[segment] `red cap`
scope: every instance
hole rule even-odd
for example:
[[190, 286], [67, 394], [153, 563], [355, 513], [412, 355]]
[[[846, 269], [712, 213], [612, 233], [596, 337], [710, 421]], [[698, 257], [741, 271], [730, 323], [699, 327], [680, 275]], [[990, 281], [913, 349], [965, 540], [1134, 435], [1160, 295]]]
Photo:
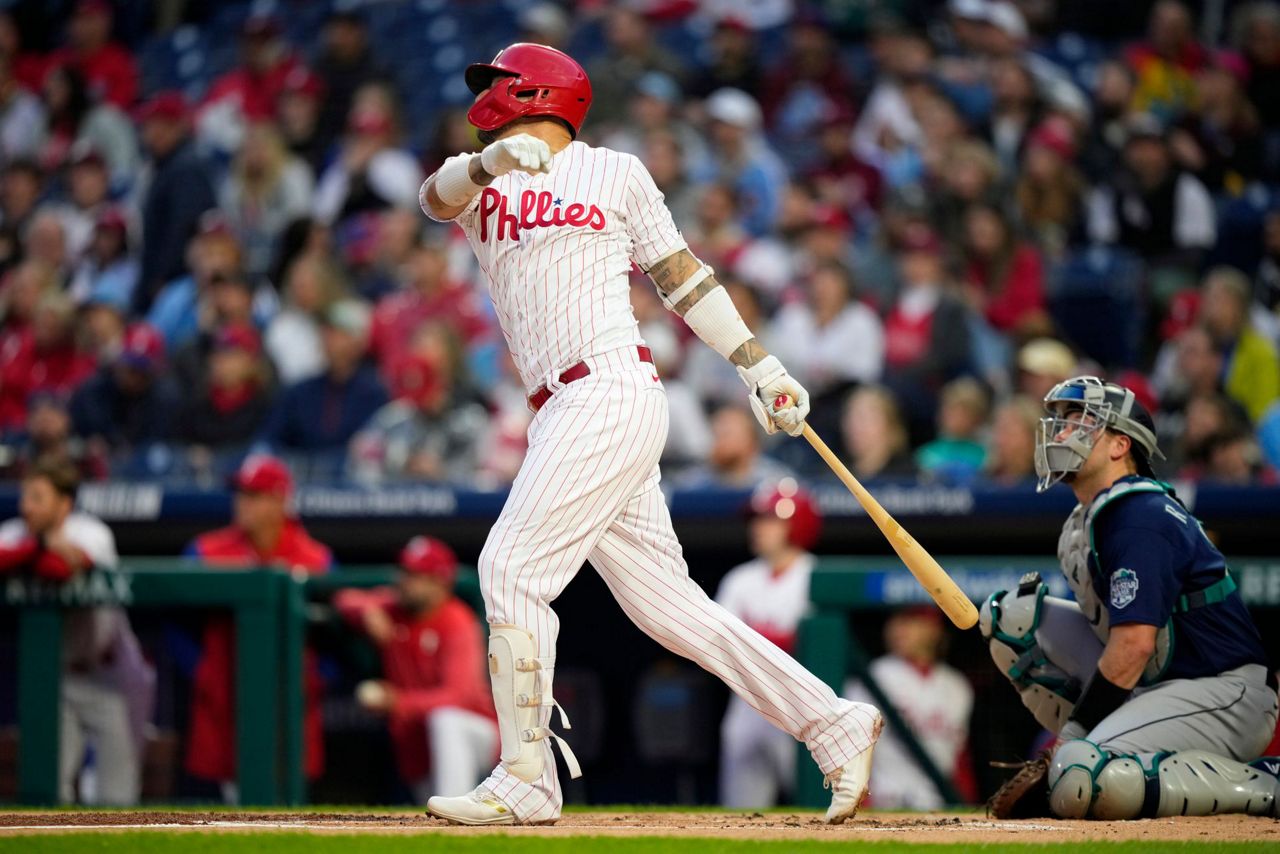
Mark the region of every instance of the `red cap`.
[[456, 577], [457, 567], [457, 559], [450, 547], [440, 540], [424, 536], [418, 536], [409, 541], [400, 553], [399, 562], [401, 568], [408, 573], [431, 576], [451, 587]]
[[144, 322], [138, 322], [129, 326], [125, 333], [123, 345], [120, 355], [121, 362], [130, 367], [142, 370], [154, 370], [163, 363], [165, 354], [165, 342], [160, 332], [154, 327]]
[[395, 397], [415, 401], [430, 400], [441, 387], [441, 380], [439, 367], [434, 360], [421, 355], [411, 354], [396, 362], [392, 371], [392, 380]]
[[902, 252], [925, 253], [936, 255], [940, 254], [942, 250], [942, 243], [936, 232], [927, 225], [917, 224], [908, 227], [901, 241], [900, 248]]
[[750, 507], [751, 517], [771, 516], [791, 522], [788, 537], [792, 545], [805, 550], [812, 548], [817, 541], [821, 528], [822, 520], [815, 504], [807, 492], [801, 489], [793, 478], [788, 477], [779, 481], [776, 486], [760, 490], [753, 496]]
[[1074, 158], [1076, 151], [1075, 139], [1069, 122], [1065, 119], [1058, 117], [1050, 117], [1041, 123], [1033, 130], [1028, 139], [1027, 146], [1038, 146], [1052, 151], [1065, 160], [1070, 160]]
[[245, 323], [238, 323], [224, 326], [218, 330], [214, 337], [213, 346], [215, 350], [232, 349], [238, 349], [255, 356], [261, 353], [260, 337], [257, 331], [252, 325]]
[[1166, 316], [1162, 321], [1159, 329], [1162, 340], [1170, 340], [1177, 337], [1187, 329], [1194, 325], [1199, 314], [1201, 299], [1200, 290], [1189, 288], [1177, 292], [1170, 301]]
[[155, 119], [179, 122], [188, 120], [189, 115], [189, 108], [185, 97], [179, 90], [163, 90], [155, 94], [139, 106], [135, 112], [135, 120], [140, 123]]
[[287, 499], [293, 490], [293, 480], [288, 468], [282, 460], [269, 454], [250, 454], [243, 462], [231, 482], [233, 489], [240, 492], [270, 494]]
[[394, 126], [391, 118], [384, 110], [364, 108], [352, 113], [347, 121], [348, 129], [357, 133], [368, 133], [373, 134], [390, 132]]
[[119, 207], [113, 206], [105, 209], [100, 213], [95, 223], [95, 228], [103, 230], [116, 230], [122, 233], [127, 233], [128, 227], [126, 218], [122, 210]]
[[290, 94], [303, 94], [315, 98], [320, 98], [324, 90], [324, 84], [320, 77], [307, 68], [299, 65], [290, 70], [283, 81], [283, 92]]

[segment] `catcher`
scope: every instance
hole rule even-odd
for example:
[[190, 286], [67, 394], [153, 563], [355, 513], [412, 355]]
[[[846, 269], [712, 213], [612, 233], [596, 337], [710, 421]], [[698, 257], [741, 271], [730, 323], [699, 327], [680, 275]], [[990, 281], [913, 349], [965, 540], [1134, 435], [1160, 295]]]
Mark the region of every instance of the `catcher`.
[[1152, 420], [1130, 390], [1094, 377], [1078, 377], [1056, 385], [1047, 395], [1037, 438], [1035, 464], [1041, 492], [1061, 480], [1071, 486], [1079, 503], [1065, 522], [1057, 553], [1076, 602], [1050, 597], [1038, 574], [1024, 576], [1017, 590], [994, 593], [981, 608], [980, 626], [997, 667], [1009, 678], [1036, 719], [1058, 737], [1054, 749], [1027, 765], [997, 793], [990, 804], [996, 817], [1046, 816], [1109, 819], [1225, 813], [1277, 815], [1279, 761], [1258, 758], [1271, 739], [1277, 720], [1277, 689], [1260, 639], [1222, 556], [1170, 486], [1154, 479], [1150, 459], [1160, 457]]

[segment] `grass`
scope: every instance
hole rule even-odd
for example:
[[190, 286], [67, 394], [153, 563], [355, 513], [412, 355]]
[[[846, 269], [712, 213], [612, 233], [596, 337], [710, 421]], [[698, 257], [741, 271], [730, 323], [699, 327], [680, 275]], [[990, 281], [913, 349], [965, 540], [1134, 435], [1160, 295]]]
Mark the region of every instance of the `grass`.
[[846, 842], [804, 841], [761, 841], [589, 836], [562, 838], [535, 837], [516, 840], [509, 836], [446, 837], [435, 834], [411, 836], [403, 835], [308, 834], [279, 832], [256, 834], [234, 833], [178, 833], [145, 831], [137, 832], [94, 832], [22, 837], [0, 837], [0, 852], [22, 852], [26, 854], [64, 854], [70, 852], [93, 854], [169, 854], [205, 854], [209, 852], [268, 852], [272, 854], [403, 854], [414, 851], [429, 851], [435, 854], [629, 854], [656, 852], [668, 854], [833, 854], [837, 850], [854, 847], [880, 854], [936, 854], [944, 846], [948, 854], [1004, 852], [1014, 848], [1014, 854], [1157, 854], [1162, 851], [1195, 854], [1278, 851], [1280, 846], [1251, 842], [1186, 842], [1148, 841], [1057, 843], [990, 843], [986, 844], [908, 843], [890, 841]]

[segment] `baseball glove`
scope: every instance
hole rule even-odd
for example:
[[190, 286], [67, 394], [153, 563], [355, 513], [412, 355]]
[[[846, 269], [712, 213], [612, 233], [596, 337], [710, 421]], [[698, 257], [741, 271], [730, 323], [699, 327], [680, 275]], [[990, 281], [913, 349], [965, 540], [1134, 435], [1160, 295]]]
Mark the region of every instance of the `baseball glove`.
[[1017, 772], [1000, 787], [987, 803], [987, 814], [1000, 819], [1020, 819], [1053, 817], [1049, 807], [1047, 777], [1052, 754], [1047, 749], [1031, 760], [1021, 763], [992, 763], [994, 767], [1017, 768]]

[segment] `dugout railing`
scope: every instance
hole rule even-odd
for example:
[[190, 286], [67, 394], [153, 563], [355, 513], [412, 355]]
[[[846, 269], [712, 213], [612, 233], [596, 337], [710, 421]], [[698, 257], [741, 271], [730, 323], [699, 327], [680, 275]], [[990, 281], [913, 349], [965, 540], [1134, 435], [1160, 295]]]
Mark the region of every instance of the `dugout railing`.
[[[57, 803], [62, 620], [66, 609], [113, 604], [130, 609], [228, 609], [236, 626], [237, 765], [240, 802], [246, 805], [296, 805], [305, 802], [302, 748], [303, 691], [302, 661], [309, 600], [327, 599], [336, 588], [385, 584], [395, 575], [392, 566], [356, 567], [314, 577], [278, 569], [214, 569], [186, 559], [127, 559], [117, 572], [94, 572], [62, 584], [12, 576], [1, 586], [0, 606], [16, 615], [18, 644], [17, 719], [19, 732], [18, 795], [22, 803], [43, 805]], [[950, 784], [931, 761], [868, 672], [869, 657], [852, 630], [852, 619], [858, 611], [891, 609], [931, 601], [909, 573], [892, 557], [851, 558], [823, 557], [817, 562], [811, 586], [812, 611], [800, 625], [796, 657], [839, 693], [850, 676], [860, 679], [879, 704], [911, 755], [948, 801], [957, 800]], [[1055, 595], [1069, 595], [1052, 558], [999, 556], [939, 559], [966, 593], [978, 603], [994, 590], [1012, 588], [1023, 573], [1040, 569]], [[1280, 605], [1280, 560], [1251, 559], [1232, 566], [1240, 589], [1249, 605]], [[797, 801], [804, 805], [823, 807], [827, 799], [817, 767], [806, 759], [798, 764]], [[482, 610], [475, 571], [460, 572], [457, 593], [478, 610]]]

